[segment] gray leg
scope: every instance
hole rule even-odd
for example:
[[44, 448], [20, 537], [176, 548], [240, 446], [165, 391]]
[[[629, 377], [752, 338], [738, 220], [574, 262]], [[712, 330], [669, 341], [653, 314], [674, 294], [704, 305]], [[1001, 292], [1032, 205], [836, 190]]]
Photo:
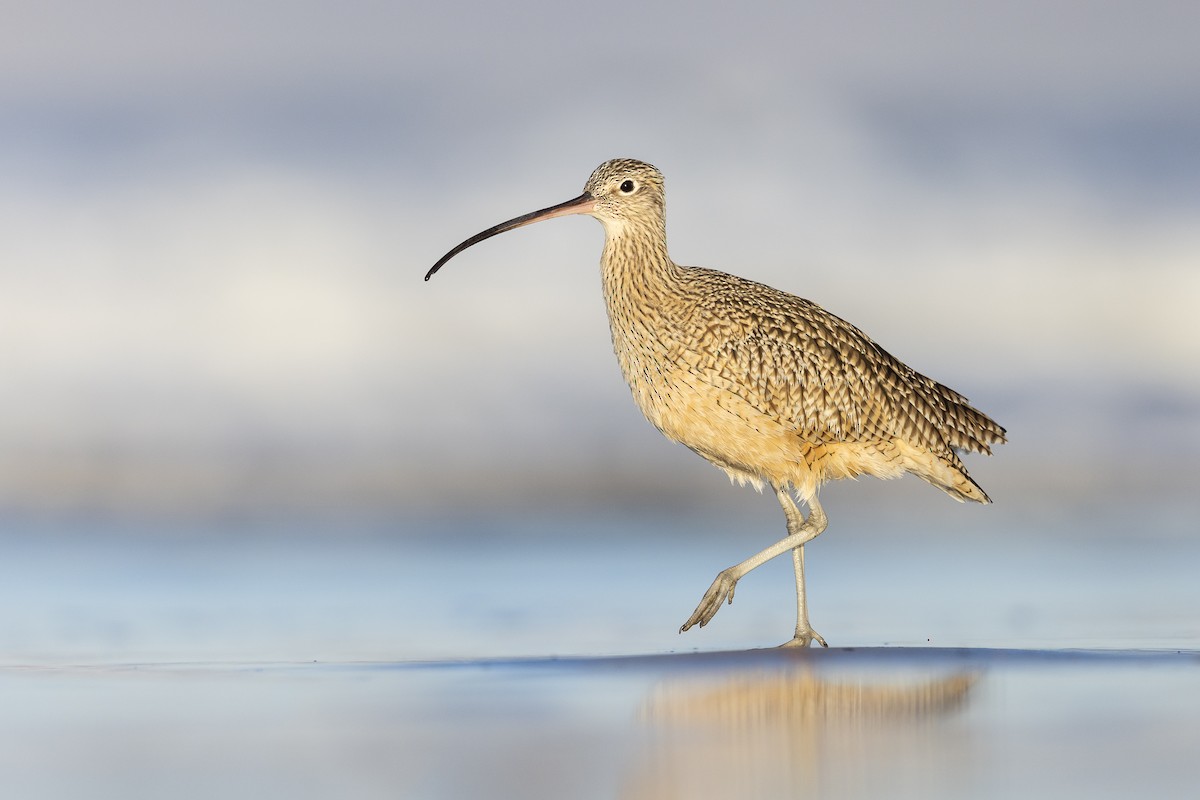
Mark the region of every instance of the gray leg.
[[824, 640], [812, 630], [808, 622], [803, 582], [803, 545], [823, 531], [827, 523], [826, 517], [814, 498], [810, 503], [811, 512], [807, 520], [803, 517], [789, 493], [784, 489], [775, 487], [777, 497], [787, 518], [788, 536], [744, 561], [719, 573], [691, 616], [681, 627], [680, 633], [696, 625], [702, 627], [710, 621], [724, 603], [731, 603], [737, 582], [748, 573], [762, 564], [790, 550], [795, 554], [798, 598], [798, 620], [795, 638], [787, 644], [792, 646], [807, 645], [814, 639], [824, 645]]
[[[804, 574], [804, 557], [803, 544], [792, 549], [793, 560], [796, 582], [797, 606], [797, 624], [794, 638], [782, 646], [789, 647], [808, 647], [814, 640], [824, 647], [828, 646], [824, 639], [812, 629], [808, 619]], [[806, 528], [813, 530], [810, 539], [821, 533], [827, 527], [827, 518], [815, 497], [809, 501], [810, 513], [806, 521], [803, 517], [789, 494], [776, 492], [787, 518], [789, 533]]]

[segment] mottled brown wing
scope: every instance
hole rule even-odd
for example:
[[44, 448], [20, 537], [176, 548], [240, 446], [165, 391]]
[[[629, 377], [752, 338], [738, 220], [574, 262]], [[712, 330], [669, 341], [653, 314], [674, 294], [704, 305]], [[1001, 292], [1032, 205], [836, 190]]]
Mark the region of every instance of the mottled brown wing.
[[801, 437], [814, 443], [885, 441], [897, 437], [938, 454], [952, 454], [953, 448], [990, 452], [989, 442], [1003, 441], [1003, 429], [968, 405], [961, 395], [916, 372], [886, 352], [855, 326], [806, 300], [763, 285], [712, 270], [694, 269], [690, 277], [700, 285], [692, 316], [705, 368], [701, 371], [714, 386], [732, 392], [762, 412], [793, 426]]

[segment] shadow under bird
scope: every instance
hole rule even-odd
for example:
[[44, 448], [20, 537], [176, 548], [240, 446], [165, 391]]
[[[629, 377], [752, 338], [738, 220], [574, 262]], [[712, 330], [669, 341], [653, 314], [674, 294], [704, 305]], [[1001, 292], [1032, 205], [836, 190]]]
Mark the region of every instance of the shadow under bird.
[[761, 564], [790, 551], [794, 562], [798, 620], [790, 646], [828, 645], [809, 623], [804, 582], [804, 545], [824, 531], [828, 522], [816, 494], [825, 481], [867, 475], [888, 479], [912, 473], [960, 501], [991, 502], [983, 490], [968, 474], [958, 454], [963, 451], [990, 453], [990, 445], [1005, 442], [1005, 430], [956, 392], [906, 366], [849, 323], [809, 301], [755, 282], [707, 268], [679, 266], [669, 257], [666, 244], [664, 178], [654, 166], [634, 159], [613, 159], [597, 167], [577, 198], [497, 224], [454, 247], [427, 272], [426, 281], [456, 254], [497, 234], [539, 221], [572, 214], [592, 215], [603, 224], [602, 282], [615, 353], [637, 405], [656, 428], [724, 470], [735, 482], [772, 487], [786, 518], [787, 536], [746, 560], [720, 572], [680, 631], [707, 624], [725, 602], [732, 602], [737, 581]]

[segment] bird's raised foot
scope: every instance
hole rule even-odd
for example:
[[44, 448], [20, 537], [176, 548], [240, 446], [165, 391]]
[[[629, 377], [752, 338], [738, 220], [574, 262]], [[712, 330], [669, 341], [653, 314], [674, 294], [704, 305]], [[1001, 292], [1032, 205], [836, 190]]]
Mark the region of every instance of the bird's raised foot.
[[802, 631], [797, 631], [796, 636], [791, 640], [780, 645], [781, 648], [802, 648], [810, 646], [814, 641], [827, 649], [828, 645], [822, 636], [810, 628]]
[[718, 574], [691, 616], [680, 628], [680, 633], [688, 630], [697, 624], [701, 627], [705, 626], [715, 615], [720, 609], [723, 603], [732, 603], [736, 584], [738, 579], [732, 576], [730, 568]]

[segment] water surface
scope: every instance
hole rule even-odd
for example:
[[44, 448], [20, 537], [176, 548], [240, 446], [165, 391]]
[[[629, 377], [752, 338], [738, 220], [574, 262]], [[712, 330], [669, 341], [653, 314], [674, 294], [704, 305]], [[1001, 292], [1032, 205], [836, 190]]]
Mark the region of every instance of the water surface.
[[675, 633], [717, 570], [745, 556], [753, 535], [730, 536], [726, 520], [597, 517], [456, 522], [291, 522], [187, 525], [10, 524], [0, 544], [0, 772], [13, 796], [38, 797], [731, 797], [1116, 797], [1185, 795], [1200, 742], [1200, 589], [1194, 579], [1200, 548], [1185, 535], [1128, 544], [1110, 532], [1041, 537], [986, 530], [970, 538], [842, 532], [813, 546], [809, 559], [814, 624], [835, 647], [801, 652], [764, 649], [789, 637], [793, 611], [788, 563], [771, 564], [742, 581], [735, 600], [702, 631]]

